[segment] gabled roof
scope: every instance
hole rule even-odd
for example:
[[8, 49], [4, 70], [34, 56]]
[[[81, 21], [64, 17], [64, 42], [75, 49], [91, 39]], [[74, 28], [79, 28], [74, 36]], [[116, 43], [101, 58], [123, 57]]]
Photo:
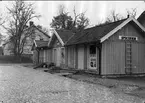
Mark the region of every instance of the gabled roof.
[[101, 25], [86, 29], [84, 31], [80, 32], [79, 31], [76, 35], [75, 33], [75, 36], [71, 38], [69, 42], [68, 41], [67, 45], [78, 44], [82, 43], [95, 42], [99, 40], [109, 32], [119, 25], [127, 19], [124, 19], [116, 22], [115, 22], [107, 24], [105, 24]]
[[74, 35], [74, 33], [72, 31], [68, 30], [56, 30], [57, 34], [59, 35], [62, 40], [64, 44], [68, 41], [70, 37]]
[[56, 36], [59, 41], [62, 45], [63, 47], [65, 45], [74, 34], [72, 31], [68, 30], [57, 30], [53, 29], [53, 34], [48, 44], [50, 47], [51, 42], [52, 42], [54, 37]]
[[145, 11], [141, 13], [141, 15], [136, 19], [141, 23], [142, 20], [145, 20]]
[[40, 29], [38, 27], [34, 26], [32, 26], [42, 33], [49, 38], [50, 38], [50, 36]]
[[107, 39], [119, 30], [127, 24], [132, 21], [135, 25], [136, 23], [136, 25], [141, 31], [145, 33], [145, 28], [133, 17], [131, 17], [129, 18], [122, 23], [114, 29], [107, 34], [99, 40], [102, 42], [105, 41]]
[[80, 44], [82, 43], [97, 42], [97, 41], [102, 42], [109, 38], [111, 36], [127, 24], [131, 21], [133, 21], [141, 30], [145, 32], [145, 30], [143, 26], [135, 19], [133, 17], [129, 17], [131, 18], [121, 20], [107, 24], [102, 25], [93, 27], [91, 28], [85, 29], [84, 31], [80, 32], [79, 32], [72, 37], [67, 43], [66, 45]]
[[35, 47], [39, 47], [37, 48], [42, 47], [47, 47], [48, 45], [48, 41], [36, 40], [34, 40]]
[[50, 38], [50, 36], [46, 33], [36, 26], [34, 25], [29, 26], [27, 29], [30, 30], [32, 29], [33, 30], [37, 30], [47, 37]]

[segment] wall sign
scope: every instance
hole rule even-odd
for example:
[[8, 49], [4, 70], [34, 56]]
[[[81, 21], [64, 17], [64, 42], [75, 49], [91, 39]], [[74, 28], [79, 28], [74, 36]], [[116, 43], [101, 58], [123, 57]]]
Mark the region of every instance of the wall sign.
[[134, 36], [119, 36], [119, 39], [122, 40], [130, 40], [137, 41], [138, 39], [138, 37]]

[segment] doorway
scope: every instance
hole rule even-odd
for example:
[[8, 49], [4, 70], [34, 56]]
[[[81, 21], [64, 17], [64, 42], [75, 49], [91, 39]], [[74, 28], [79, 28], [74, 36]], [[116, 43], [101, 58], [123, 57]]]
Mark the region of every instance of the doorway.
[[93, 70], [97, 70], [97, 54], [96, 45], [90, 45], [89, 48], [89, 69]]

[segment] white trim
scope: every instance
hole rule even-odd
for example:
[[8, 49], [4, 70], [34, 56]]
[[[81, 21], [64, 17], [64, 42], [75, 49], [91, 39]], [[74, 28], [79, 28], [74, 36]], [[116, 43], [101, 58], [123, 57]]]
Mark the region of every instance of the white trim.
[[55, 30], [54, 28], [53, 31], [52, 37], [51, 37], [49, 42], [48, 45], [49, 46], [51, 42], [54, 35], [55, 34], [59, 41], [62, 45], [63, 47], [64, 45], [64, 43], [58, 34]]
[[37, 46], [36, 41], [34, 39], [34, 43], [37, 48]]
[[145, 28], [135, 19], [132, 17], [129, 18], [122, 23], [114, 29], [111, 31], [106, 35], [100, 39], [102, 44], [102, 42], [103, 42], [115, 33], [127, 24], [131, 21], [134, 21], [145, 33]]
[[64, 45], [64, 43], [56, 31], [54, 29], [54, 32], [58, 39], [62, 45], [63, 47]]
[[48, 47], [49, 47], [53, 37], [54, 33], [53, 33], [48, 43]]

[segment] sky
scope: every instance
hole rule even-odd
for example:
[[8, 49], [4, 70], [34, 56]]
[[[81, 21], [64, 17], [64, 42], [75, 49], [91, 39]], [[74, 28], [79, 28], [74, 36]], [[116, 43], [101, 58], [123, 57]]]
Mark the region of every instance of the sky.
[[137, 16], [139, 16], [145, 9], [145, 2], [143, 1], [41, 1], [37, 2], [39, 1], [35, 2], [38, 8], [37, 9], [40, 14], [41, 12], [42, 18], [40, 19], [44, 26], [48, 26], [51, 23], [53, 16], [57, 15], [58, 7], [58, 5], [63, 4], [64, 4], [68, 12], [70, 12], [70, 15], [74, 16], [72, 14], [74, 6], [75, 6], [77, 14], [78, 13], [80, 13], [86, 11], [86, 16], [89, 18], [90, 22], [90, 26], [93, 25], [95, 25], [100, 22], [105, 20], [106, 16], [107, 17], [111, 10], [115, 10], [117, 14], [118, 13], [122, 15], [126, 16], [126, 9], [130, 9], [135, 8], [137, 9]]
[[[41, 25], [49, 29], [50, 28], [50, 24], [52, 20], [53, 16], [56, 16], [58, 11], [58, 7], [60, 4], [64, 4], [67, 10], [72, 17], [74, 15], [72, 14], [74, 6], [75, 6], [77, 14], [78, 13], [80, 13], [86, 11], [86, 17], [88, 17], [90, 22], [90, 25], [88, 26], [92, 26], [97, 24], [105, 20], [106, 16], [107, 17], [111, 10], [115, 10], [117, 14], [118, 13], [124, 16], [127, 16], [126, 13], [127, 8], [129, 10], [133, 8], [136, 8], [137, 10], [137, 18], [145, 9], [145, 2], [143, 1], [27, 1], [29, 2], [33, 2], [35, 5], [35, 9], [36, 13], [41, 15], [41, 18], [38, 20], [34, 20], [34, 23], [37, 25]], [[11, 4], [11, 2], [9, 1], [0, 1], [0, 12], [5, 15], [6, 13], [6, 6], [10, 6]]]

